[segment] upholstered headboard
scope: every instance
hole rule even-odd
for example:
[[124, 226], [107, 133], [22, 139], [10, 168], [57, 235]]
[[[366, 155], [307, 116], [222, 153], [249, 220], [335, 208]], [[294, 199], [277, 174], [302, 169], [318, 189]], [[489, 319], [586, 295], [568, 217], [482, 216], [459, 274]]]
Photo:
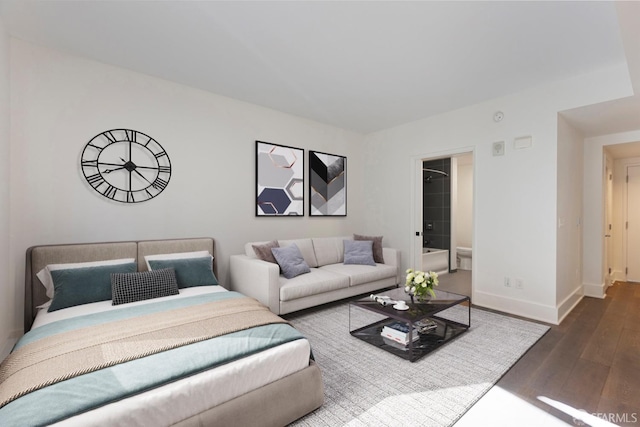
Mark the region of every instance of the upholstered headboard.
[[213, 271], [217, 275], [214, 239], [210, 238], [191, 238], [187, 239], [157, 240], [121, 242], [74, 244], [35, 246], [27, 249], [26, 256], [25, 287], [24, 324], [25, 332], [30, 329], [37, 312], [36, 307], [48, 301], [44, 287], [36, 275], [41, 269], [50, 264], [85, 262], [127, 258], [132, 258], [136, 259], [139, 271], [146, 271], [144, 256], [157, 254], [186, 252], [208, 250], [213, 256]]

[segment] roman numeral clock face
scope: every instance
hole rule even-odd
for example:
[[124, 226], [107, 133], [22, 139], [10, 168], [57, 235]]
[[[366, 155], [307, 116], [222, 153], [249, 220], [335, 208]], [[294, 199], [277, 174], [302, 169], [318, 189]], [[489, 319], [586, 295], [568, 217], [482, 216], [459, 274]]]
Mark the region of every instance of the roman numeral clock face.
[[113, 129], [101, 133], [89, 141], [82, 152], [81, 165], [84, 176], [93, 189], [106, 198], [123, 203], [136, 203], [152, 199], [162, 192], [168, 185], [171, 175], [171, 165], [168, 155], [158, 142], [144, 133], [128, 129]]

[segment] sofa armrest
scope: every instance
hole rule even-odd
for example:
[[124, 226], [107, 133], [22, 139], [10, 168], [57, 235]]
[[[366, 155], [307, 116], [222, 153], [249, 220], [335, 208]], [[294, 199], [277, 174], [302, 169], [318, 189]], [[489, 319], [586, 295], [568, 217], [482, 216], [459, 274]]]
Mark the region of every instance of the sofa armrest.
[[280, 314], [280, 294], [279, 277], [280, 271], [278, 265], [258, 259], [251, 258], [245, 255], [232, 255], [230, 258], [230, 269], [231, 289], [256, 299], [268, 307], [274, 314]]
[[386, 265], [395, 266], [396, 268], [397, 274], [396, 278], [397, 284], [404, 283], [403, 279], [401, 278], [400, 265], [400, 251], [392, 248], [383, 247], [383, 257]]

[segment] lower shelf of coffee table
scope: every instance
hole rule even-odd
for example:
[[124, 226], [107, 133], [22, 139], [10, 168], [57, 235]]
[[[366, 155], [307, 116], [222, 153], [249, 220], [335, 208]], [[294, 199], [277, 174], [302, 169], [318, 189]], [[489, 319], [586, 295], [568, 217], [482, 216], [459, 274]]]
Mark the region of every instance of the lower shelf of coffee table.
[[389, 318], [381, 320], [375, 323], [350, 331], [351, 335], [393, 354], [413, 362], [442, 346], [466, 331], [470, 327], [464, 324], [435, 316], [429, 318], [437, 323], [438, 327], [425, 334], [419, 334], [419, 339], [414, 342], [412, 346], [403, 346], [399, 343], [389, 343], [383, 339], [381, 332], [383, 327], [392, 323], [397, 322], [397, 320]]

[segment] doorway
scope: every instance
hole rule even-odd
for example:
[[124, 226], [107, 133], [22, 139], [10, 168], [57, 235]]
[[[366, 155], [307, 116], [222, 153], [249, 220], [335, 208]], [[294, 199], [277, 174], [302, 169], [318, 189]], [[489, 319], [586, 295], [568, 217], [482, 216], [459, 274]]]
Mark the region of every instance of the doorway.
[[436, 271], [439, 275], [439, 289], [473, 297], [473, 251], [474, 181], [473, 152], [468, 150], [431, 156], [423, 156], [415, 159], [414, 218], [413, 267], [425, 271]]
[[640, 257], [640, 224], [637, 219], [640, 208], [640, 142], [629, 142], [631, 143], [614, 144], [603, 147], [603, 212], [604, 216], [603, 231], [603, 251], [602, 255], [603, 277], [606, 286], [611, 285], [614, 281], [640, 282], [640, 266], [637, 261]]
[[626, 251], [626, 264], [625, 269], [627, 282], [640, 282], [640, 264], [637, 259], [640, 259], [640, 221], [638, 221], [638, 212], [640, 212], [640, 165], [628, 165], [626, 179], [626, 211], [625, 215], [626, 219], [625, 223]]

